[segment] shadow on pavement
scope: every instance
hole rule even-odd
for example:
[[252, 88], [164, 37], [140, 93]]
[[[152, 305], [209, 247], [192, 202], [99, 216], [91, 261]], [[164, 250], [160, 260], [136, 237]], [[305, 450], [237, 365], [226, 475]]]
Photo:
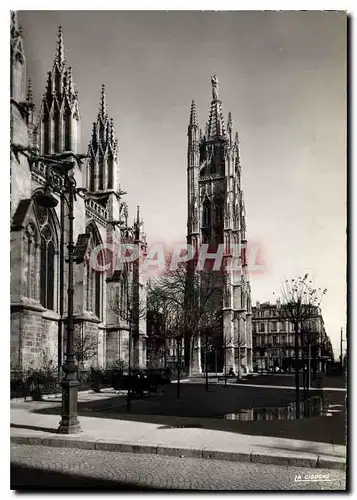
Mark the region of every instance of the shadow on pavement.
[[[289, 447], [275, 446], [264, 445], [265, 448], [270, 448], [276, 450], [282, 451], [286, 451], [291, 452], [293, 448]], [[315, 451], [315, 447], [313, 446], [305, 446], [303, 452], [309, 452], [314, 453]], [[331, 456], [331, 457], [335, 457], [337, 456], [333, 453], [328, 453], [324, 451], [324, 455]]]
[[[285, 374], [280, 374], [260, 375], [247, 379], [245, 379], [244, 384], [249, 385], [265, 385], [288, 386], [295, 386], [295, 373], [287, 373]], [[346, 380], [344, 376], [337, 376], [317, 375], [316, 378], [312, 378], [311, 383], [312, 388], [335, 388], [346, 389]], [[303, 381], [303, 377], [300, 372], [300, 386], [302, 386]]]
[[[169, 428], [186, 427], [194, 427], [246, 434], [321, 442], [345, 445], [345, 435], [344, 412], [334, 414], [330, 416], [321, 416], [308, 418], [300, 420], [266, 420], [246, 421], [242, 420], [225, 420], [222, 415], [236, 412], [241, 409], [281, 406], [286, 405], [295, 400], [295, 391], [287, 389], [263, 389], [246, 386], [242, 387], [230, 386], [212, 385], [207, 393], [203, 384], [182, 384], [180, 400], [176, 398], [176, 386], [172, 385], [160, 396], [147, 398], [132, 403], [130, 413], [115, 397], [100, 401], [79, 403], [79, 416], [101, 418], [105, 419], [152, 423]], [[344, 406], [345, 400], [345, 392], [324, 392], [324, 397], [329, 403]], [[60, 414], [61, 407], [56, 406], [32, 409], [33, 413], [46, 414]]]
[[10, 488], [19, 492], [33, 491], [46, 493], [50, 489], [62, 490], [73, 489], [82, 489], [101, 490], [105, 489], [131, 491], [134, 490], [155, 490], [154, 488], [146, 487], [134, 484], [118, 482], [111, 480], [89, 477], [78, 475], [66, 474], [56, 471], [46, 470], [14, 464], [11, 464], [10, 475]]
[[26, 429], [39, 431], [53, 433], [57, 433], [57, 429], [53, 428], [46, 427], [34, 426], [23, 424], [15, 424], [11, 423], [9, 427], [16, 428]]

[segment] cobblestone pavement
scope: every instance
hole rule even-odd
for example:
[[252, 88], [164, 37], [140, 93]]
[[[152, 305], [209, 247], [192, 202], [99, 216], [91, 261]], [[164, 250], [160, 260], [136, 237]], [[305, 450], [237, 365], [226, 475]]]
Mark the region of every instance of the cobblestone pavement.
[[[223, 461], [150, 455], [84, 450], [13, 444], [11, 448], [11, 489], [24, 489], [28, 486], [46, 488], [78, 487], [131, 489], [230, 490], [346, 490], [346, 473], [342, 471], [242, 463]], [[330, 481], [316, 481], [316, 476], [325, 475]], [[295, 482], [295, 476], [301, 476], [302, 482]]]

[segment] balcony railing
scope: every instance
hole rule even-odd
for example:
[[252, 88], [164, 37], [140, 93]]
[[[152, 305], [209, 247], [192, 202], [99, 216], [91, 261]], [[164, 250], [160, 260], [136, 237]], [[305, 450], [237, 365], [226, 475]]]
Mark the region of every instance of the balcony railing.
[[109, 214], [107, 210], [99, 203], [98, 203], [91, 199], [87, 199], [85, 202], [86, 206], [86, 208], [100, 216], [102, 218], [106, 220], [110, 219], [109, 218]]

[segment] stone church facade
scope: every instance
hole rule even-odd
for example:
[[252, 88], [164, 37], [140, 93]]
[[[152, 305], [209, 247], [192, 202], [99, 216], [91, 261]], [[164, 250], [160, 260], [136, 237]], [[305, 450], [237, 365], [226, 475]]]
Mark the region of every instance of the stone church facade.
[[[36, 118], [31, 83], [27, 79], [23, 34], [18, 24], [16, 13], [12, 13], [11, 22], [11, 268], [11, 368], [23, 370], [40, 367], [49, 361], [54, 365], [63, 362], [66, 348], [67, 278], [68, 211], [67, 204], [63, 202], [51, 209], [43, 209], [36, 202], [36, 198], [45, 188], [47, 166], [33, 158], [67, 152], [80, 153], [80, 118], [79, 93], [75, 89], [71, 69], [66, 63], [62, 29], [58, 33], [57, 47], [52, 68], [48, 75], [45, 91]], [[74, 206], [74, 241], [78, 248], [84, 244], [83, 257], [75, 264], [74, 277], [75, 284], [74, 301], [75, 342], [83, 365], [105, 366], [110, 361], [128, 361], [130, 337], [131, 367], [146, 367], [146, 285], [139, 261], [123, 264], [119, 270], [115, 264], [116, 248], [123, 244], [135, 245], [141, 255], [145, 255], [147, 244], [138, 208], [133, 224], [129, 224], [127, 207], [119, 183], [119, 149], [113, 121], [108, 115], [105, 87], [103, 85], [99, 101], [99, 111], [93, 126], [92, 136], [88, 140], [88, 157], [73, 169], [76, 186], [85, 188], [86, 192], [77, 194]], [[55, 180], [60, 186], [63, 181], [60, 175]], [[59, 195], [53, 194], [60, 201]]]
[[[231, 265], [226, 267], [218, 286], [219, 298], [218, 308], [222, 308], [222, 342], [224, 359], [219, 369], [229, 371], [231, 367], [237, 374], [239, 364], [241, 373], [251, 372], [253, 368], [252, 343], [252, 321], [251, 292], [247, 266], [247, 256], [246, 247], [247, 243], [246, 214], [241, 180], [242, 174], [238, 136], [234, 133], [231, 113], [228, 114], [227, 127], [224, 120], [216, 75], [211, 78], [212, 88], [212, 100], [204, 135], [199, 127], [196, 103], [192, 101], [188, 131], [188, 166], [187, 170], [188, 190], [188, 207], [187, 242], [197, 250], [204, 244], [209, 245], [210, 252], [222, 252], [222, 261], [229, 261]], [[191, 365], [191, 372], [200, 372], [202, 363], [201, 356], [201, 339], [197, 337], [194, 341]], [[197, 275], [197, 267], [191, 266], [190, 273]]]

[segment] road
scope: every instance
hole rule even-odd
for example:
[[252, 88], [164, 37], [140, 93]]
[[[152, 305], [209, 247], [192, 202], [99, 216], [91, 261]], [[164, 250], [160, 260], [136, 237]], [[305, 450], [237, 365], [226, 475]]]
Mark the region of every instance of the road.
[[[178, 457], [85, 450], [11, 444], [11, 489], [39, 488], [43, 490], [49, 488], [112, 488], [126, 490], [161, 490], [165, 489], [182, 490], [300, 490], [346, 490], [345, 479], [346, 473], [342, 471], [243, 463]], [[323, 475], [330, 481], [316, 481]], [[295, 476], [301, 476], [302, 481], [296, 483]], [[315, 476], [312, 481], [311, 474]]]

